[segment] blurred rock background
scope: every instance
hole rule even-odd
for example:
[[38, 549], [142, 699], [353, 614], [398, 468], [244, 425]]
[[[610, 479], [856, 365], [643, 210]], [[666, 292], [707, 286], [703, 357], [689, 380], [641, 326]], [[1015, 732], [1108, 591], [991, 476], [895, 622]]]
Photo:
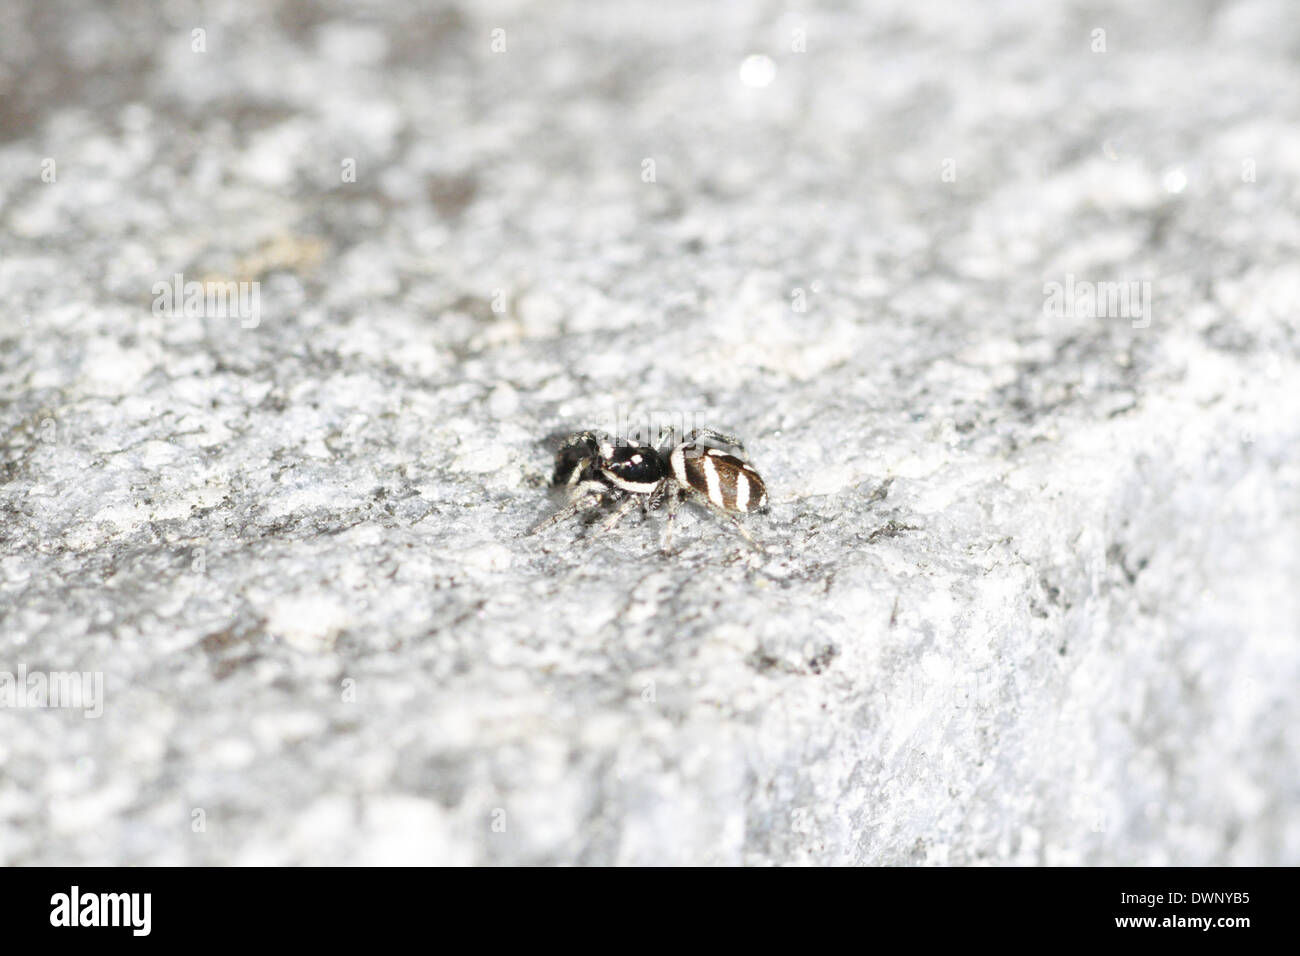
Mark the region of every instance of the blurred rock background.
[[[576, 3], [7, 1], [0, 20], [0, 671], [102, 673], [104, 712], [0, 707], [0, 864], [398, 863], [1299, 864], [1300, 512], [1300, 9], [1285, 0], [1175, 2]], [[549, 510], [547, 434], [658, 414], [738, 432], [772, 491], [772, 515], [746, 519], [763, 548], [750, 553], [724, 524], [688, 508], [669, 557], [658, 552], [661, 515], [601, 538], [574, 521], [533, 539], [514, 536]], [[235, 316], [160, 304], [175, 276], [257, 289]], [[1089, 282], [1135, 290], [1131, 302], [1086, 299]]]

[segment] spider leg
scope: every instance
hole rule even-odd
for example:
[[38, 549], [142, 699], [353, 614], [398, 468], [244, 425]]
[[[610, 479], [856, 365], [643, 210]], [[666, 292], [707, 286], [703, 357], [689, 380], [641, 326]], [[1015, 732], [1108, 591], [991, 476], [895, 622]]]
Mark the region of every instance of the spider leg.
[[665, 496], [669, 494], [672, 482], [668, 480], [661, 480], [659, 484], [650, 494], [641, 496], [643, 500], [643, 510], [647, 511], [657, 509], [663, 503]]
[[677, 506], [681, 501], [681, 489], [674, 485], [669, 485], [666, 489], [668, 500], [668, 519], [663, 526], [663, 537], [658, 547], [666, 555], [672, 550], [672, 525], [677, 518]]
[[668, 492], [668, 520], [663, 525], [663, 553], [668, 554], [672, 549], [672, 525], [677, 521], [677, 507], [681, 502], [681, 489], [671, 488]]
[[685, 443], [692, 443], [701, 438], [712, 440], [724, 445], [730, 446], [739, 450], [744, 458], [747, 454], [743, 442], [737, 438], [709, 428], [695, 428], [686, 436]]
[[757, 547], [756, 543], [751, 535], [734, 515], [722, 509], [715, 506], [710, 503], [709, 508], [729, 521], [732, 526], [751, 547]]
[[582, 512], [598, 507], [606, 497], [606, 493], [596, 492], [588, 492], [577, 497], [571, 503], [538, 522], [524, 532], [524, 535], [532, 535]]
[[716, 505], [705, 496], [696, 491], [695, 495], [697, 499], [702, 501], [708, 509], [729, 522], [736, 532], [753, 548], [759, 548], [751, 535], [735, 515]]
[[677, 443], [677, 432], [675, 427], [671, 426], [667, 426], [661, 430], [657, 440], [657, 447], [658, 453], [663, 460], [667, 461], [669, 456]]
[[619, 505], [600, 525], [601, 534], [611, 531], [636, 504], [643, 495], [637, 494], [630, 494]]

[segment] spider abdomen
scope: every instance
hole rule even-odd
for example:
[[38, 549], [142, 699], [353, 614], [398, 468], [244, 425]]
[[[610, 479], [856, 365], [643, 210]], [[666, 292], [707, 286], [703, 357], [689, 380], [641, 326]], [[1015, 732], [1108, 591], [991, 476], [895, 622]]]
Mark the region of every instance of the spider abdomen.
[[720, 449], [680, 446], [671, 453], [670, 462], [673, 476], [680, 484], [706, 496], [712, 504], [726, 511], [746, 513], [763, 509], [767, 504], [767, 495], [763, 481], [754, 469], [743, 460]]

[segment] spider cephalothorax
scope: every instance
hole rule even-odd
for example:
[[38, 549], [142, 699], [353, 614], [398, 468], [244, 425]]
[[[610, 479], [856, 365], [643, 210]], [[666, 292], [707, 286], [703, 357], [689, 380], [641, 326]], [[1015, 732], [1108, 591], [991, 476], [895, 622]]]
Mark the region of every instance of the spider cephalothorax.
[[643, 509], [655, 508], [667, 498], [669, 514], [664, 546], [666, 550], [680, 499], [694, 495], [728, 519], [745, 540], [753, 541], [734, 514], [766, 510], [767, 496], [764, 483], [745, 457], [744, 445], [738, 440], [709, 429], [696, 429], [678, 444], [672, 432], [658, 449], [635, 438], [616, 439], [590, 430], [568, 436], [557, 453], [553, 484], [567, 490], [570, 503], [529, 530], [533, 533], [577, 514], [610, 503], [617, 505], [601, 525], [602, 533], [610, 530], [639, 502]]

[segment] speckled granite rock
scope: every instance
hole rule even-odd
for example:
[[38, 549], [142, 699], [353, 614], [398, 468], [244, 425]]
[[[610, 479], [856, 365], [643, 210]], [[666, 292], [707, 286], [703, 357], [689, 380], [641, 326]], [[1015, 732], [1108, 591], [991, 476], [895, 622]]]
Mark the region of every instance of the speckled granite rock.
[[[521, 3], [217, 4], [20, 0], [0, 9], [0, 506], [0, 673], [100, 675], [103, 709], [0, 705], [0, 863], [1300, 863], [1298, 717], [1300, 579], [1300, 118], [1297, 11], [1288, 2], [1109, 4], [817, 3], [789, 15], [750, 5]], [[704, 512], [684, 512], [670, 557], [657, 550], [662, 517], [632, 518], [605, 539], [572, 522], [530, 539], [515, 535], [548, 511], [546, 435], [657, 412], [741, 433], [772, 492], [773, 514], [749, 519], [757, 553]], [[184, 282], [256, 282], [224, 317], [206, 300], [186, 315]]]

